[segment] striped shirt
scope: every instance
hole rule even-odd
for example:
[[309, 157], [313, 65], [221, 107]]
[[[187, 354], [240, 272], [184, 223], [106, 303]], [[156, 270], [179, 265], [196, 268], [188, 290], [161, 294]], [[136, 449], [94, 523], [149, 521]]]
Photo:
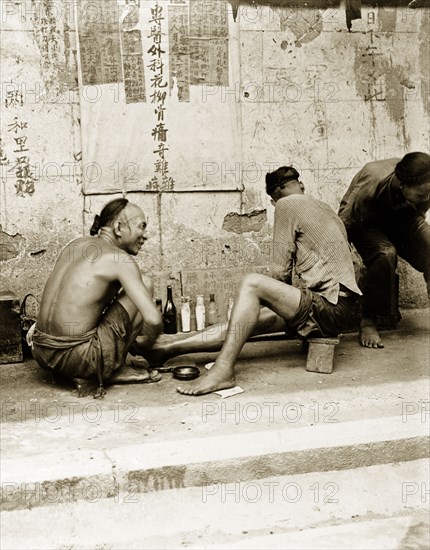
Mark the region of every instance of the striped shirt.
[[338, 304], [339, 286], [342, 285], [357, 295], [362, 295], [356, 283], [352, 259], [345, 228], [342, 222], [330, 206], [308, 195], [295, 194], [283, 198], [277, 201], [275, 209], [274, 232], [273, 240], [274, 252], [272, 271], [274, 277], [291, 285], [293, 264], [302, 285], [326, 298], [331, 304]]

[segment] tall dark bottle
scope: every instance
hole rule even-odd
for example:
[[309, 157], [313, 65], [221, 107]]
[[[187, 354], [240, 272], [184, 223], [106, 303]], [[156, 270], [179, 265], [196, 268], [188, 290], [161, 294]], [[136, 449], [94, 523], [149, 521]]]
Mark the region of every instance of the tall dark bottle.
[[177, 315], [176, 308], [173, 301], [172, 286], [168, 285], [167, 288], [167, 298], [163, 314], [163, 321], [164, 333], [169, 334], [177, 334]]

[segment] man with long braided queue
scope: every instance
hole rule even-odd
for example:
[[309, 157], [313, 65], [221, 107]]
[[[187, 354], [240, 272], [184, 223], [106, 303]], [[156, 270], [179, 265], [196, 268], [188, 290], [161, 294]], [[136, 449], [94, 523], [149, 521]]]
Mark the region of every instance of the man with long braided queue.
[[134, 258], [146, 240], [146, 217], [139, 207], [123, 198], [114, 200], [107, 204], [96, 218], [89, 237], [81, 237], [70, 242], [61, 252], [45, 287], [33, 337], [33, 355], [38, 364], [44, 368], [82, 385], [83, 381], [96, 380], [99, 385], [99, 395], [104, 393], [102, 384], [135, 383], [158, 381], [157, 373], [143, 369], [135, 369], [125, 363], [128, 350], [138, 334], [144, 335], [141, 339], [143, 346], [150, 347], [161, 332], [161, 316], [152, 299], [152, 282], [149, 277], [143, 277]]

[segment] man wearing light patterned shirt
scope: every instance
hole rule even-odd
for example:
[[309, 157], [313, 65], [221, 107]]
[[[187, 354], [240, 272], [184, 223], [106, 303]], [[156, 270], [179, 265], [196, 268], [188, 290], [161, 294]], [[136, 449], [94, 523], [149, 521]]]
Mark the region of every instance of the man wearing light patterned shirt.
[[[293, 167], [282, 167], [266, 176], [266, 190], [276, 204], [275, 215], [272, 277], [258, 274], [249, 274], [242, 279], [228, 325], [224, 322], [217, 329], [213, 326], [189, 337], [168, 339], [159, 344], [155, 343], [153, 353], [159, 360], [185, 353], [217, 350], [223, 347], [212, 368], [198, 379], [176, 389], [181, 393], [191, 395], [199, 395], [235, 386], [234, 365], [245, 342], [254, 335], [293, 329], [301, 338], [336, 336], [347, 327], [356, 299], [361, 293], [355, 281], [354, 270], [345, 228], [336, 214], [329, 206], [314, 198], [303, 194], [304, 186], [299, 180], [299, 173]], [[303, 288], [291, 286], [293, 264]]]

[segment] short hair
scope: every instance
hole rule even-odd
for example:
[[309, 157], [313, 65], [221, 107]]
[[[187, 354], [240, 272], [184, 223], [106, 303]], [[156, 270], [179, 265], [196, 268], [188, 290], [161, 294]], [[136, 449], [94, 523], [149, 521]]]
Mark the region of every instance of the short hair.
[[300, 176], [299, 172], [295, 168], [291, 166], [282, 166], [275, 171], [267, 174], [265, 179], [266, 183], [266, 192], [268, 195], [272, 195], [276, 188], [277, 188], [291, 180], [297, 180]]
[[111, 201], [104, 206], [100, 214], [95, 216], [93, 224], [90, 230], [90, 235], [96, 235], [102, 227], [111, 226], [129, 202], [126, 198], [119, 198]]
[[430, 181], [430, 154], [419, 152], [413, 152], [405, 155], [397, 164], [395, 168], [395, 174], [403, 185], [411, 187], [417, 186]]

